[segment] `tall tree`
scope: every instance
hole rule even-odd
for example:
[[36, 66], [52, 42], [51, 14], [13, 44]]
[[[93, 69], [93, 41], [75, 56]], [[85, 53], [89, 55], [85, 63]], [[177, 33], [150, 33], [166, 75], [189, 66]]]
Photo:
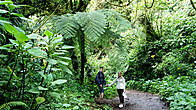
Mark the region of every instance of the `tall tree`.
[[[108, 26], [106, 25], [109, 24], [115, 24], [116, 20], [119, 22], [122, 22], [127, 23], [127, 20], [123, 19], [125, 18], [120, 17], [118, 13], [114, 11], [108, 10], [96, 10], [98, 11], [88, 12], [90, 13], [84, 12], [80, 12], [72, 15], [56, 16], [53, 18], [54, 22], [54, 27], [57, 32], [62, 34], [66, 37], [64, 38], [75, 38], [77, 43], [79, 44], [80, 54], [80, 64], [81, 62], [80, 78], [82, 83], [84, 79], [84, 72], [86, 60], [85, 50], [86, 44], [85, 45], [86, 40], [90, 41], [91, 42], [96, 42], [99, 38], [103, 38], [105, 34], [107, 34], [112, 31], [116, 29], [106, 27]], [[110, 31], [105, 31], [109, 29], [112, 30]], [[113, 35], [109, 35], [109, 36], [114, 37]], [[125, 26], [127, 29], [126, 25], [122, 25]], [[118, 26], [114, 27], [117, 28], [118, 28]]]

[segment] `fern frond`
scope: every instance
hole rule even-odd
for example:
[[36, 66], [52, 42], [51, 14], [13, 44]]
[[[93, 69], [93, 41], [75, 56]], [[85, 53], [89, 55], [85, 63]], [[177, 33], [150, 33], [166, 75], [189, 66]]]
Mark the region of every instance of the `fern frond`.
[[123, 15], [119, 13], [114, 10], [110, 9], [104, 9], [100, 10], [97, 10], [105, 14], [105, 16], [107, 16], [106, 18], [110, 28], [111, 28], [110, 30], [117, 33], [125, 32], [126, 31], [130, 28], [131, 28], [132, 25], [131, 22], [130, 23], [127, 19], [126, 20], [124, 15], [123, 17]]
[[99, 11], [93, 11], [95, 12], [86, 13], [82, 13], [80, 12], [75, 15], [75, 18], [78, 23], [82, 28], [82, 31], [83, 29], [85, 35], [88, 36], [91, 41], [96, 41], [101, 35], [105, 33], [106, 21], [106, 16], [104, 15], [105, 14]]
[[29, 108], [25, 103], [18, 101], [12, 101], [14, 102], [9, 102], [4, 104], [0, 106], [0, 110], [10, 110], [14, 107], [22, 107], [26, 110], [30, 109]]
[[65, 38], [69, 38], [74, 37], [76, 33], [78, 28], [79, 28], [79, 26], [76, 21], [75, 21], [73, 16], [71, 15], [68, 16], [64, 15], [62, 16], [56, 16], [52, 17], [52, 20], [54, 25], [53, 29], [58, 33], [63, 35]]

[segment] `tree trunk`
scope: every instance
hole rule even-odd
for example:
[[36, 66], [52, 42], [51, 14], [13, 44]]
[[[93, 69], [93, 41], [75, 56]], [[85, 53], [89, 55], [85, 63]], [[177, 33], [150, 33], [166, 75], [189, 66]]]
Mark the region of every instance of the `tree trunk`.
[[80, 78], [82, 84], [84, 80], [84, 70], [86, 61], [85, 52], [85, 36], [83, 31], [80, 31], [80, 37], [79, 35], [80, 39], [80, 45], [81, 59], [81, 69], [80, 74], [81, 72]]
[[77, 57], [74, 51], [72, 49], [72, 55], [71, 56], [72, 62], [72, 66], [76, 74], [77, 72], [78, 74], [78, 64]]

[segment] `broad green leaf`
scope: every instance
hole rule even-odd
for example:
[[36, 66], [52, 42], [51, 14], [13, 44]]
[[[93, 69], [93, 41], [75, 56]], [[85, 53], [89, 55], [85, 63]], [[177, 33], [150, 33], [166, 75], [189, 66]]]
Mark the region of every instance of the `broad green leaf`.
[[76, 106], [72, 109], [74, 110], [79, 109], [79, 108], [80, 107]]
[[68, 63], [63, 61], [60, 61], [58, 62], [64, 65], [68, 65]]
[[38, 72], [42, 77], [46, 78], [46, 75], [42, 74], [44, 73], [44, 70]]
[[0, 8], [0, 13], [7, 13], [9, 11], [1, 9]]
[[63, 107], [70, 107], [72, 105], [68, 104], [63, 104]]
[[18, 30], [13, 26], [9, 24], [5, 24], [4, 26], [6, 30], [10, 33], [14, 35], [16, 33], [18, 33]]
[[17, 32], [19, 33], [14, 34], [15, 38], [20, 42], [23, 43], [21, 42], [28, 41], [29, 40], [27, 36], [22, 32]]
[[9, 4], [11, 5], [8, 5], [8, 7], [11, 12], [16, 8], [17, 8], [17, 5], [13, 4]]
[[0, 46], [0, 50], [10, 50], [10, 49], [3, 46]]
[[3, 47], [8, 47], [9, 48], [13, 45], [11, 44], [5, 44], [7, 45], [3, 45]]
[[19, 42], [15, 40], [11, 39], [8, 40], [13, 44], [17, 46], [19, 45]]
[[32, 20], [24, 17], [20, 17], [20, 19], [27, 21], [32, 22]]
[[36, 39], [41, 36], [37, 34], [29, 34], [31, 35], [27, 35], [29, 39]]
[[27, 51], [29, 52], [29, 53], [34, 56], [39, 57], [47, 57], [47, 53], [39, 48], [33, 48]]
[[25, 17], [21, 14], [16, 13], [12, 13], [10, 14], [16, 16], [21, 17]]
[[52, 68], [52, 71], [60, 71], [62, 69], [56, 68]]
[[39, 41], [41, 42], [38, 42], [38, 44], [47, 45], [47, 43], [43, 41]]
[[45, 87], [38, 86], [38, 90], [43, 91], [47, 91], [49, 89], [47, 88], [43, 88]]
[[37, 94], [39, 94], [39, 91], [35, 89], [31, 89], [27, 91], [30, 93]]
[[6, 58], [8, 56], [6, 55], [2, 55], [1, 53], [0, 58]]
[[57, 61], [53, 59], [47, 59], [47, 60], [49, 63], [54, 65], [57, 64]]
[[55, 38], [51, 41], [54, 43], [57, 43], [62, 41], [63, 39], [63, 37], [61, 36], [59, 36]]
[[64, 53], [55, 52], [51, 55], [54, 57], [66, 54]]
[[63, 69], [68, 73], [72, 75], [72, 71], [68, 68], [67, 67]]
[[65, 45], [61, 48], [64, 49], [71, 49], [75, 47], [71, 46]]
[[14, 4], [13, 3], [12, 1], [0, 1], [0, 5], [10, 4]]
[[50, 72], [50, 74], [48, 74], [47, 78], [49, 81], [53, 81], [53, 76]]
[[67, 60], [71, 60], [71, 58], [67, 57], [58, 57], [58, 58]]
[[56, 52], [69, 52], [66, 50], [56, 50]]
[[59, 93], [55, 92], [49, 92], [49, 95], [54, 98], [57, 99], [55, 98], [60, 99], [61, 98]]
[[67, 82], [67, 80], [61, 79], [55, 81], [54, 82], [53, 80], [52, 85], [60, 84], [64, 84], [63, 83]]
[[9, 24], [5, 24], [4, 26], [6, 30], [10, 33], [14, 35], [14, 36], [19, 42], [23, 42], [28, 40], [28, 38], [23, 32], [19, 32], [15, 27]]
[[44, 102], [45, 100], [45, 98], [43, 97], [37, 97], [36, 100], [37, 104], [40, 104]]
[[32, 44], [28, 43], [25, 43], [24, 46], [25, 49], [28, 49], [32, 47]]
[[5, 23], [10, 24], [12, 23], [9, 22], [4, 20], [0, 20], [0, 23], [5, 24]]
[[53, 34], [53, 33], [47, 30], [43, 33], [50, 38]]

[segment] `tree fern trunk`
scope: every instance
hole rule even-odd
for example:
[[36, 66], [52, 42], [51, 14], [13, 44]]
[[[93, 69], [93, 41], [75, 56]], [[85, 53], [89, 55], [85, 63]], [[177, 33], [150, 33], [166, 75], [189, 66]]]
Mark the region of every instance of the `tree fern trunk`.
[[85, 36], [83, 31], [81, 31], [80, 39], [81, 41], [81, 46], [80, 44], [81, 48], [80, 47], [81, 55], [81, 70], [80, 73], [81, 71], [80, 79], [82, 84], [84, 80], [84, 70], [86, 61], [85, 52]]
[[72, 0], [70, 0], [70, 9], [73, 10], [73, 4]]

